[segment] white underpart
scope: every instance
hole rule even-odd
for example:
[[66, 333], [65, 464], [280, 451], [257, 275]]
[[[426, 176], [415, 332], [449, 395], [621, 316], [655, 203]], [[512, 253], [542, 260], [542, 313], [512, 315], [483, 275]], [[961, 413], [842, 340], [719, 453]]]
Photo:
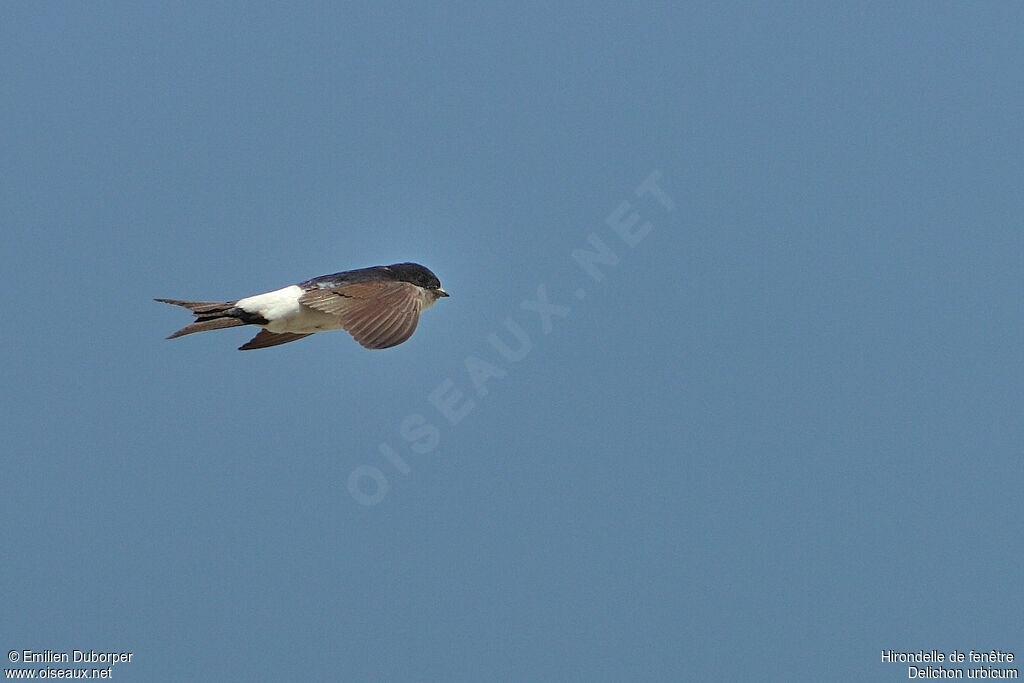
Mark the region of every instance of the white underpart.
[[295, 284], [281, 289], [240, 299], [235, 305], [248, 312], [261, 315], [269, 323], [261, 326], [270, 332], [277, 333], [291, 332], [301, 334], [306, 334], [329, 330], [342, 329], [337, 317], [300, 305], [299, 299], [305, 291]]
[[431, 293], [430, 293], [425, 289], [421, 288], [417, 288], [420, 299], [419, 308], [421, 312], [431, 307], [439, 299]]

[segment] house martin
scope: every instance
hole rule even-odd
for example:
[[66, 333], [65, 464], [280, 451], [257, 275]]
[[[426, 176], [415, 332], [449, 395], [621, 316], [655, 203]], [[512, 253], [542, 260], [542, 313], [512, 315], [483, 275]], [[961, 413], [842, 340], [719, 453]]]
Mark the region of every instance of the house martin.
[[362, 346], [369, 349], [384, 349], [400, 344], [410, 338], [416, 329], [420, 314], [442, 297], [448, 297], [435, 274], [425, 267], [413, 262], [351, 270], [318, 277], [279, 289], [229, 302], [215, 302], [156, 299], [157, 301], [188, 308], [197, 320], [166, 338], [171, 339], [194, 333], [244, 325], [254, 325], [264, 328], [252, 339], [238, 350], [260, 349], [291, 342], [321, 331], [344, 329]]

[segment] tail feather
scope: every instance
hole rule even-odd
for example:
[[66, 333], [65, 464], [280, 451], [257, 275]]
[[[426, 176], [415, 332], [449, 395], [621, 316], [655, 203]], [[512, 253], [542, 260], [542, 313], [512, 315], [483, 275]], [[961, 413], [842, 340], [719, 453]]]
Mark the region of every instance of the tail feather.
[[167, 299], [157, 298], [155, 301], [183, 307], [188, 309], [197, 315], [212, 313], [222, 313], [228, 310], [234, 306], [234, 302], [213, 302], [191, 301]]
[[166, 339], [172, 339], [194, 333], [243, 325], [248, 324], [228, 313], [234, 308], [234, 302], [201, 302], [166, 299], [155, 299], [156, 301], [188, 308], [196, 317], [196, 321], [170, 335]]

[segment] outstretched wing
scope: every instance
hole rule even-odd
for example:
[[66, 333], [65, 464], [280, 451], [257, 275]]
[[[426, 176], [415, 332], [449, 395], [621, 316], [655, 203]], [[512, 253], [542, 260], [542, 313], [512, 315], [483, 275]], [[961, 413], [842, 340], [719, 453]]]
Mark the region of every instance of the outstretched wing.
[[418, 288], [411, 283], [399, 281], [361, 282], [345, 284], [331, 289], [316, 289], [305, 292], [299, 299], [300, 304], [337, 317], [340, 324], [362, 346], [369, 349], [382, 349], [397, 345], [407, 340], [415, 331], [422, 306], [422, 298]]

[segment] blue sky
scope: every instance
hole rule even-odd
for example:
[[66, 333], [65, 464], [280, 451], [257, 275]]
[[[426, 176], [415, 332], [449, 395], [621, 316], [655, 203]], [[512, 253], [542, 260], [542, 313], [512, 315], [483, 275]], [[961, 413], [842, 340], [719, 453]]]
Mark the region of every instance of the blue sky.
[[[0, 241], [4, 293], [2, 460], [3, 613], [0, 642], [6, 649], [132, 651], [112, 672], [119, 680], [905, 680], [906, 665], [881, 662], [882, 650], [1013, 650], [1022, 646], [1022, 283], [1024, 10], [1013, 4], [866, 3], [450, 5], [9, 3], [0, 10]], [[390, 350], [369, 353], [340, 331], [272, 349], [238, 353], [250, 330], [226, 330], [164, 342], [189, 316], [152, 298], [234, 299], [336, 271], [402, 261], [427, 264], [452, 295], [424, 314], [414, 338]], [[580, 264], [606, 248], [597, 276]]]

